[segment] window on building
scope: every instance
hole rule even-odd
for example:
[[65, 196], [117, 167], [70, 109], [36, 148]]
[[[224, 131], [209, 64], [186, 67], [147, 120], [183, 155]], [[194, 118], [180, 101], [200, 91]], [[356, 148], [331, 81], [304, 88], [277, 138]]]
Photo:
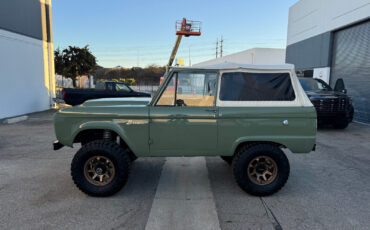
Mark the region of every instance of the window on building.
[[221, 79], [220, 100], [227, 101], [291, 101], [295, 99], [294, 91], [291, 83], [290, 74], [288, 73], [258, 73], [236, 72], [231, 72], [229, 73], [224, 73]]

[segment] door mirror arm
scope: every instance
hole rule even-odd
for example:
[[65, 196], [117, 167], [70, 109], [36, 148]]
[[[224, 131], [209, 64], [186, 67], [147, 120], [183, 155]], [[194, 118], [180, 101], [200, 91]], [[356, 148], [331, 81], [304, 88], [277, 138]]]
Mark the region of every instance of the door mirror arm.
[[179, 99], [177, 99], [176, 102], [176, 106], [187, 106], [184, 101], [185, 100]]

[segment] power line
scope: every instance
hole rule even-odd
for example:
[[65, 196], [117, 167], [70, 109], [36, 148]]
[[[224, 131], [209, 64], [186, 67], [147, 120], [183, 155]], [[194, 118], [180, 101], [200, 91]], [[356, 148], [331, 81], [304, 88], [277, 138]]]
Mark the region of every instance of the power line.
[[217, 37], [216, 44], [216, 60], [218, 57], [218, 39]]

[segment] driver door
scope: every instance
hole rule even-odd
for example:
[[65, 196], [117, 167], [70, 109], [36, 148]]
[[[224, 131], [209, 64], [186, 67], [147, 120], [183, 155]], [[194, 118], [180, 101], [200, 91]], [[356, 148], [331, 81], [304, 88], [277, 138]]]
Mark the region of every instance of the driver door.
[[167, 82], [167, 86], [156, 103], [150, 107], [150, 152], [152, 156], [179, 156], [210, 155], [215, 154], [217, 143], [217, 124], [218, 110], [215, 106], [216, 84], [217, 72], [174, 72]]

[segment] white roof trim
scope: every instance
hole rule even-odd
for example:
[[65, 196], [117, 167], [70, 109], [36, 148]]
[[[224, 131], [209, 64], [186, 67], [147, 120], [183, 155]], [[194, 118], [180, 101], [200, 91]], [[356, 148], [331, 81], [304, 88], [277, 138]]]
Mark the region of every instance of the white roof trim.
[[187, 67], [171, 67], [171, 69], [176, 70], [193, 70], [191, 69], [198, 70], [233, 70], [239, 69], [260, 70], [294, 70], [294, 65], [290, 64], [272, 65], [259, 65], [245, 64], [241, 64], [229, 62], [224, 62], [224, 63], [212, 65], [197, 66]]

